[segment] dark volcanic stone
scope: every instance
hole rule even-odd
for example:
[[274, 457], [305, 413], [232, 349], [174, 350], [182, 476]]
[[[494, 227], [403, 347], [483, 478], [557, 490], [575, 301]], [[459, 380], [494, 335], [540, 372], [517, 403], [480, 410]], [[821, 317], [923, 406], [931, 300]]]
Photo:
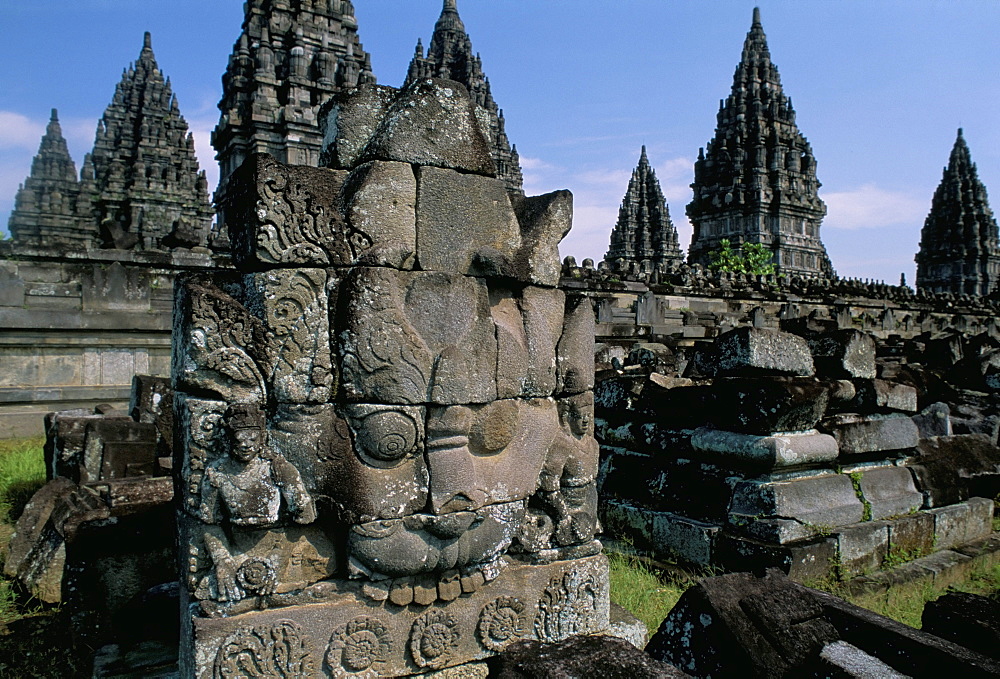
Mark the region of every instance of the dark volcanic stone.
[[805, 340], [798, 336], [771, 329], [747, 327], [740, 327], [722, 335], [715, 342], [716, 363], [715, 368], [715, 376], [791, 375], [796, 376], [810, 376], [814, 374], [813, 360]]
[[838, 379], [864, 378], [869, 379], [876, 377], [875, 359], [876, 349], [874, 338], [868, 334], [857, 330], [847, 329], [808, 338], [808, 344], [813, 356], [817, 374], [823, 377]]
[[922, 616], [922, 630], [989, 656], [995, 656], [1000, 650], [1000, 604], [997, 600], [965, 592], [950, 591], [939, 598], [926, 604]]
[[983, 436], [974, 434], [921, 439], [917, 449], [917, 458], [910, 466], [916, 477], [918, 487], [924, 493], [926, 506], [939, 507], [963, 501], [973, 496], [994, 497], [1000, 490], [1000, 449]]
[[576, 636], [556, 644], [544, 644], [534, 641], [524, 641], [511, 645], [499, 655], [489, 660], [490, 676], [502, 679], [661, 679], [688, 677], [685, 673], [670, 665], [652, 658], [626, 641], [608, 636]]

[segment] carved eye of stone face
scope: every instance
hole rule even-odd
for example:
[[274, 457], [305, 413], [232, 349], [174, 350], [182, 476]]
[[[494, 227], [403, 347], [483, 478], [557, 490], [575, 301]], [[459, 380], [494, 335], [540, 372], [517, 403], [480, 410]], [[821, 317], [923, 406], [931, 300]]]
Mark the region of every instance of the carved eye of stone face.
[[356, 444], [360, 455], [367, 462], [380, 467], [391, 466], [413, 452], [418, 442], [418, 427], [410, 416], [398, 411], [382, 411], [373, 413], [363, 420], [357, 434]]

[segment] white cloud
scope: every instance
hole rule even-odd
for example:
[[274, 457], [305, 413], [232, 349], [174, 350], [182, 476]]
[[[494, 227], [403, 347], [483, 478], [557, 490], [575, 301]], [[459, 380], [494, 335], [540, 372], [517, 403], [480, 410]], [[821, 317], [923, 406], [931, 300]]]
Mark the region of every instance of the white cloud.
[[0, 148], [19, 149], [25, 149], [31, 151], [37, 150], [41, 138], [45, 131], [45, 124], [32, 120], [24, 115], [9, 111], [0, 111]]
[[890, 191], [880, 188], [874, 184], [867, 184], [855, 189], [821, 194], [828, 207], [828, 213], [823, 223], [824, 227], [849, 230], [877, 228], [903, 224], [922, 224], [930, 205], [925, 198], [917, 198], [908, 193]]
[[189, 129], [194, 136], [196, 155], [201, 169], [206, 171], [209, 189], [209, 197], [211, 198], [218, 184], [219, 178], [219, 167], [215, 157], [215, 151], [211, 144], [211, 134], [215, 127], [215, 120], [200, 119], [198, 120], [189, 120]]
[[522, 170], [529, 171], [535, 171], [554, 170], [559, 168], [539, 158], [520, 156], [520, 163]]

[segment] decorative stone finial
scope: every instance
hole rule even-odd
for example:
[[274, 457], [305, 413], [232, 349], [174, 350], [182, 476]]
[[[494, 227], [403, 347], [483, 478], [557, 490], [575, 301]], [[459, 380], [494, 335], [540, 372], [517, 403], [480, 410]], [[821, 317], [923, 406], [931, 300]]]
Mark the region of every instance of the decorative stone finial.
[[144, 42], [143, 49], [151, 49], [151, 33], [147, 31], [144, 34]]
[[761, 21], [760, 11], [759, 7], [754, 7], [753, 12], [752, 26], [762, 26]]

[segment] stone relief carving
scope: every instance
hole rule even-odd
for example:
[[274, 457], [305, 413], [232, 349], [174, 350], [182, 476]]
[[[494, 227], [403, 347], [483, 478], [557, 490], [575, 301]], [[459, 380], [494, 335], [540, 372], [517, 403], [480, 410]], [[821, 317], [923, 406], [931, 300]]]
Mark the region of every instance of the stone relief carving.
[[450, 664], [461, 635], [456, 620], [446, 612], [441, 610], [429, 610], [415, 621], [411, 629], [409, 647], [414, 663], [423, 668], [440, 669]]
[[394, 643], [391, 634], [385, 624], [372, 616], [360, 616], [343, 625], [337, 627], [331, 637], [325, 659], [330, 670], [335, 677], [354, 677], [367, 679], [381, 676], [380, 672], [393, 648]]
[[502, 596], [490, 602], [481, 612], [477, 629], [480, 640], [487, 649], [498, 652], [524, 635], [528, 627], [526, 619], [526, 605], [516, 597]]
[[545, 643], [553, 643], [574, 635], [590, 633], [597, 617], [597, 603], [601, 595], [601, 586], [591, 574], [582, 574], [576, 571], [568, 571], [561, 577], [557, 576], [550, 581], [537, 605], [538, 612], [534, 622], [534, 631], [537, 639]]
[[314, 665], [311, 640], [295, 622], [284, 620], [273, 626], [242, 629], [230, 635], [221, 646], [215, 658], [214, 675], [215, 679], [260, 678], [295, 678], [313, 675]]

